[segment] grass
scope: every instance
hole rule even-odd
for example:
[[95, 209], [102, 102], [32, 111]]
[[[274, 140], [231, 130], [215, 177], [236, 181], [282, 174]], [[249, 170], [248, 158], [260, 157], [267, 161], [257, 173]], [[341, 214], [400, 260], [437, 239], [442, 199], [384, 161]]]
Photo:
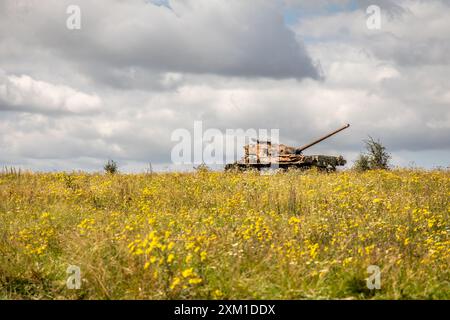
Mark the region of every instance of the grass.
[[[360, 173], [348, 171], [329, 174], [295, 171], [267, 176], [249, 172], [239, 173], [206, 172], [126, 175], [122, 174], [111, 175], [76, 173], [32, 173], [9, 170], [0, 175], [0, 299], [271, 299], [450, 299], [450, 253], [449, 224], [450, 202], [450, 172], [445, 170], [426, 171], [412, 170], [375, 171]], [[381, 290], [368, 290], [366, 283], [368, 265], [378, 265], [381, 270]], [[76, 290], [67, 289], [68, 265], [78, 266], [81, 271], [81, 288]]]

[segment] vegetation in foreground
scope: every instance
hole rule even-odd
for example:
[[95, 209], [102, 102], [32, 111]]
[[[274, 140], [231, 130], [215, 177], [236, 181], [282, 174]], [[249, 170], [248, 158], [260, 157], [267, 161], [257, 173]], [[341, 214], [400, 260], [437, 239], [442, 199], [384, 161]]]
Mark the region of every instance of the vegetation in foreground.
[[[361, 173], [350, 171], [328, 174], [296, 171], [272, 175], [210, 172], [130, 175], [67, 173], [43, 174], [0, 173], [0, 299], [164, 299], [187, 298], [226, 299], [314, 299], [318, 298], [393, 299], [449, 299], [450, 225], [450, 172], [409, 170], [375, 171]], [[378, 265], [381, 270], [381, 290], [369, 290], [366, 285], [368, 265]], [[80, 290], [69, 290], [66, 285], [68, 265], [80, 267], [82, 281]]]

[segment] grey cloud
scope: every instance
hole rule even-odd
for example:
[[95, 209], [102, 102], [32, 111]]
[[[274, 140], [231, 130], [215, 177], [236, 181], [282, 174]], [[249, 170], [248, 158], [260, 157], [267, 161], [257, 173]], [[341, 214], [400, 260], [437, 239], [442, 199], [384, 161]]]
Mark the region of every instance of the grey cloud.
[[[4, 28], [3, 41], [19, 41], [28, 45], [35, 50], [46, 50], [55, 56], [78, 64], [79, 70], [99, 81], [105, 81], [112, 85], [127, 87], [126, 82], [145, 82], [146, 78], [143, 73], [155, 74], [169, 72], [175, 72], [246, 77], [294, 78], [299, 79], [318, 76], [304, 47], [296, 41], [293, 33], [284, 26], [281, 14], [276, 6], [268, 1], [246, 2], [234, 0], [226, 2], [206, 0], [196, 1], [171, 1], [171, 11], [167, 7], [149, 5], [143, 1], [86, 1], [82, 0], [70, 1], [49, 1], [53, 5], [45, 5], [31, 0], [25, 24], [17, 19], [17, 15], [2, 16]], [[65, 28], [65, 21], [67, 17], [65, 10], [68, 4], [78, 4], [82, 11], [82, 30], [70, 31]], [[131, 68], [137, 70], [141, 79], [135, 80], [120, 76], [127, 73]], [[5, 30], [15, 30], [12, 34]], [[111, 69], [118, 70], [114, 74]]]
[[284, 0], [284, 3], [289, 7], [299, 8], [303, 10], [307, 10], [317, 12], [323, 11], [327, 9], [333, 8], [340, 8], [343, 10], [347, 8], [352, 8], [356, 7], [365, 11], [369, 6], [373, 5], [377, 5], [387, 12], [391, 18], [400, 15], [406, 11], [405, 7], [401, 5], [402, 1], [388, 0], [356, 0], [358, 1], [350, 0], [317, 0], [313, 1], [307, 0]]

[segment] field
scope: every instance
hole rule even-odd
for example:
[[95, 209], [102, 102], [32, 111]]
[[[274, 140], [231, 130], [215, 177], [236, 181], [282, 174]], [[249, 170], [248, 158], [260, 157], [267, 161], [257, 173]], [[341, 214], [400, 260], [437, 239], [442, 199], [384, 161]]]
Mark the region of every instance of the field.
[[[349, 171], [327, 174], [316, 172], [289, 172], [271, 175], [214, 172], [114, 175], [75, 173], [23, 173], [13, 172], [0, 174], [0, 299], [329, 299], [450, 299], [450, 223], [450, 171], [393, 170], [362, 173]], [[66, 286], [69, 265], [80, 267], [82, 288], [73, 291]], [[366, 282], [369, 265], [379, 266], [381, 288], [370, 290]]]

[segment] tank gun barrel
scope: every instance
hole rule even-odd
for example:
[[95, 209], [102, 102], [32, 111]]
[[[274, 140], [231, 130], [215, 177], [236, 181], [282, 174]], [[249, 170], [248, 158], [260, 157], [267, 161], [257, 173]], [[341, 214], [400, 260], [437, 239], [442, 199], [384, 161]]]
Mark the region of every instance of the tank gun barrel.
[[350, 125], [351, 124], [346, 124], [346, 125], [318, 139], [299, 148], [297, 148], [295, 149], [297, 154], [299, 154], [306, 149], [311, 147], [316, 144], [338, 133], [343, 130], [347, 129]]

